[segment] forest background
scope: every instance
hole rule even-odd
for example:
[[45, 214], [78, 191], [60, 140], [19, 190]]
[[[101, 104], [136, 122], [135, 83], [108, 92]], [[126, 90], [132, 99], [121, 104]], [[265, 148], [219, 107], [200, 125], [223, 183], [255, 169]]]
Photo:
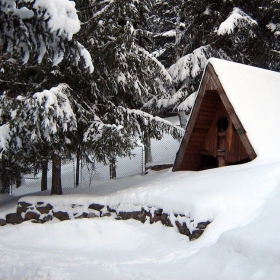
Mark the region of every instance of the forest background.
[[[11, 176], [16, 178], [25, 172], [45, 170], [49, 160], [53, 162], [52, 194], [61, 194], [61, 159], [69, 158], [74, 154], [79, 158], [90, 160], [90, 155], [96, 159], [114, 166], [116, 157], [130, 155], [132, 150], [140, 141], [147, 146], [151, 138], [160, 139], [165, 132], [171, 133], [175, 138], [180, 138], [183, 131], [160, 118], [172, 113], [179, 115], [182, 127], [184, 128], [195, 97], [203, 71], [209, 58], [216, 57], [272, 70], [279, 72], [280, 1], [246, 1], [224, 0], [215, 1], [193, 0], [150, 1], [126, 0], [79, 0], [75, 1], [61, 0], [0, 0], [0, 121], [1, 174], [4, 190], [8, 185]], [[42, 175], [42, 190], [46, 186]]]

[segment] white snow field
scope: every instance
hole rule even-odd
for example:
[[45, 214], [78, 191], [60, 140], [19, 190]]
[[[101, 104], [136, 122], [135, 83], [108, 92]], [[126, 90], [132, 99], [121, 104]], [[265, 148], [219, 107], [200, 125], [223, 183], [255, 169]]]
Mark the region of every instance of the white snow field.
[[[195, 221], [212, 221], [199, 239], [192, 241], [177, 232], [176, 228], [165, 227], [159, 223], [150, 225], [148, 220], [143, 224], [135, 220], [118, 221], [111, 217], [65, 221], [61, 223], [57, 220], [43, 224], [36, 224], [25, 222], [19, 225], [7, 225], [0, 228], [0, 263], [1, 279], [234, 279], [279, 279], [280, 271], [280, 228], [279, 224], [280, 208], [280, 161], [270, 163], [264, 164], [252, 163], [197, 172], [179, 172], [173, 173], [169, 170], [151, 173], [145, 176], [137, 176], [119, 180], [102, 182], [93, 188], [67, 189], [71, 193], [60, 196], [48, 196], [47, 192], [37, 196], [30, 196], [21, 200], [36, 201], [49, 201], [55, 205], [70, 205], [74, 202], [79, 203], [97, 202], [112, 205], [120, 204], [126, 209], [137, 209], [138, 205], [160, 207], [167, 213], [184, 213]], [[14, 212], [16, 197], [12, 201], [1, 207], [1, 216], [8, 212]], [[73, 194], [73, 191], [79, 192], [83, 194]]]
[[[63, 279], [80, 280], [95, 279], [99, 280], [110, 279], [121, 280], [125, 279], [154, 280], [170, 279], [197, 280], [221, 280], [262, 279], [276, 280], [280, 278], [280, 151], [279, 146], [280, 128], [279, 124], [280, 116], [279, 110], [280, 98], [279, 76], [266, 71], [235, 64], [231, 67], [219, 61], [212, 61], [221, 81], [227, 83], [226, 89], [230, 91], [237, 84], [239, 72], [241, 84], [250, 81], [249, 77], [254, 77], [252, 86], [258, 100], [253, 100], [258, 111], [249, 106], [247, 116], [245, 103], [237, 112], [258, 155], [256, 159], [249, 163], [196, 172], [184, 171], [172, 173], [171, 169], [157, 172], [153, 171], [145, 176], [139, 175], [117, 180], [97, 182], [91, 187], [64, 189], [64, 196], [50, 196], [48, 191], [23, 198], [20, 200], [50, 202], [55, 207], [59, 205], [70, 212], [72, 203], [84, 205], [94, 202], [109, 205], [120, 210], [138, 210], [142, 207], [162, 208], [172, 219], [172, 214], [182, 214], [190, 218], [189, 227], [199, 222], [210, 221], [202, 236], [193, 242], [177, 232], [176, 227], [170, 228], [157, 223], [152, 225], [147, 221], [143, 224], [135, 220], [117, 221], [113, 217], [73, 220], [61, 222], [55, 219], [44, 224], [36, 224], [25, 222], [19, 225], [7, 225], [0, 228], [0, 279]], [[20, 197], [3, 195], [0, 210], [0, 219], [7, 213], [15, 211], [16, 202]], [[239, 97], [234, 97], [230, 93], [230, 100], [235, 106], [250, 91], [250, 87], [238, 87]], [[270, 86], [269, 95], [264, 89], [265, 84]], [[251, 102], [252, 95], [244, 99]], [[234, 78], [231, 85], [230, 75]], [[257, 106], [258, 102], [264, 106]]]

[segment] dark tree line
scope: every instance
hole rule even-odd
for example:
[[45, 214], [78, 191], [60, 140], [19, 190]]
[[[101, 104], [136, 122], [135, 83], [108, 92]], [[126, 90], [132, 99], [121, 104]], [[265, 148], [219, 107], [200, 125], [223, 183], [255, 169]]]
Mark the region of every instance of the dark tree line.
[[[61, 159], [70, 158], [75, 155], [80, 159], [103, 161], [111, 165], [113, 175], [116, 157], [130, 155], [133, 148], [139, 142], [148, 143], [150, 138], [160, 139], [165, 131], [180, 139], [181, 132], [169, 124], [154, 117], [168, 110], [178, 113], [183, 120], [187, 120], [186, 114], [190, 111], [201, 76], [208, 59], [212, 56], [269, 69], [279, 72], [280, 1], [190, 0], [172, 0], [140, 1], [132, 0], [98, 1], [90, 0], [64, 1], [59, 16], [50, 7], [50, 1], [41, 2], [40, 7], [35, 0], [25, 2], [17, 0], [8, 0], [0, 3], [0, 121], [0, 139], [2, 174], [12, 168], [17, 174], [43, 169], [42, 189], [46, 188], [46, 168], [48, 160], [53, 162], [53, 183], [52, 193], [61, 194]], [[58, 17], [65, 17], [62, 25]], [[19, 175], [12, 174], [13, 179]]]
[[[25, 2], [14, 0], [1, 2], [0, 11], [1, 34], [0, 43], [1, 74], [0, 78], [1, 104], [0, 118], [1, 150], [2, 169], [7, 171], [8, 165], [22, 172], [27, 168], [34, 170], [43, 169], [46, 174], [46, 163], [53, 161], [52, 194], [61, 194], [61, 160], [70, 157], [74, 154], [88, 159], [93, 156], [96, 160], [114, 164], [117, 156], [130, 155], [133, 148], [139, 141], [144, 141], [149, 137], [160, 139], [164, 131], [171, 133], [176, 137], [180, 137], [180, 132], [170, 124], [161, 121], [150, 114], [141, 110], [144, 104], [153, 96], [170, 96], [168, 89], [173, 81], [162, 64], [149, 53], [152, 45], [151, 34], [147, 29], [147, 16], [151, 10], [152, 2], [145, 1], [76, 1], [76, 9], [73, 1], [64, 1], [58, 15], [50, 6], [50, 1], [45, 1], [38, 5], [36, 0]], [[42, 177], [42, 190], [46, 184], [46, 175]], [[65, 21], [60, 21], [58, 17], [64, 17]]]

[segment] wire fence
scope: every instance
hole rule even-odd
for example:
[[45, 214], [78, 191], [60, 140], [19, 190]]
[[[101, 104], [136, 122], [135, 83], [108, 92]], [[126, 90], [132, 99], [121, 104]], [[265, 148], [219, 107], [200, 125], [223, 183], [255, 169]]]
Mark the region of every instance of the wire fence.
[[[180, 142], [172, 138], [172, 136], [166, 134], [163, 139], [158, 141], [152, 139], [150, 143], [150, 149], [149, 161], [145, 155], [145, 151], [147, 154], [147, 148], [146, 150], [141, 146], [134, 148], [132, 157], [118, 158], [116, 159], [115, 172], [115, 178], [118, 179], [124, 178], [136, 175], [144, 175], [147, 168], [150, 168], [154, 165], [172, 165], [174, 161]], [[87, 164], [82, 160], [79, 167], [79, 184], [77, 185], [77, 179], [76, 175], [77, 169], [77, 161], [75, 157], [71, 160], [66, 160], [62, 162], [62, 188], [73, 188], [86, 186], [88, 187], [93, 186], [99, 181], [103, 181], [112, 179], [110, 172], [110, 166], [94, 161], [90, 164]], [[40, 171], [36, 176], [29, 174], [25, 175], [22, 179], [21, 186], [17, 188], [14, 184], [10, 189], [10, 194], [19, 195], [23, 195], [41, 191], [41, 179], [42, 175]], [[52, 169], [51, 162], [48, 163], [48, 177], [47, 188], [49, 191], [51, 187]]]
[[[128, 177], [135, 175], [143, 174], [143, 164], [144, 152], [142, 147], [136, 147], [133, 151], [132, 157], [116, 158], [116, 178], [118, 179]], [[110, 165], [105, 165], [101, 163], [95, 162], [94, 165], [90, 166], [86, 164], [82, 164], [81, 173], [80, 179], [81, 177], [80, 184], [88, 184], [89, 186], [95, 181], [100, 181], [113, 179], [110, 176]]]
[[176, 157], [176, 154], [179, 148], [180, 143], [179, 141], [174, 139], [171, 135], [167, 134], [165, 134], [163, 138], [160, 140], [151, 139], [151, 157], [150, 162], [146, 165], [149, 166], [163, 164], [169, 165], [173, 165], [174, 162]]

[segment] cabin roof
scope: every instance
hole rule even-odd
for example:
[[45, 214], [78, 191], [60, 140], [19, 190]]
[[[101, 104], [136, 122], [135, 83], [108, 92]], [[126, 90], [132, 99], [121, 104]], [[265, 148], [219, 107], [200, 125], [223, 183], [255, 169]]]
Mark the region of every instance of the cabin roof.
[[185, 135], [183, 139], [173, 167], [173, 171], [181, 170], [181, 164], [184, 160], [184, 156], [187, 149], [190, 151], [188, 147], [189, 140], [193, 132], [195, 121], [199, 114], [201, 103], [205, 96], [205, 91], [217, 90], [233, 121], [235, 126], [241, 133], [242, 140], [246, 147], [246, 149], [251, 160], [255, 158], [262, 159], [280, 158], [280, 73], [214, 58], [210, 58], [208, 62], [199, 88], [197, 97], [191, 113], [190, 119], [187, 126]]
[[245, 130], [248, 138], [254, 149], [258, 157], [280, 158], [280, 73], [250, 66], [214, 58], [211, 58], [207, 63], [212, 65], [226, 94]]

